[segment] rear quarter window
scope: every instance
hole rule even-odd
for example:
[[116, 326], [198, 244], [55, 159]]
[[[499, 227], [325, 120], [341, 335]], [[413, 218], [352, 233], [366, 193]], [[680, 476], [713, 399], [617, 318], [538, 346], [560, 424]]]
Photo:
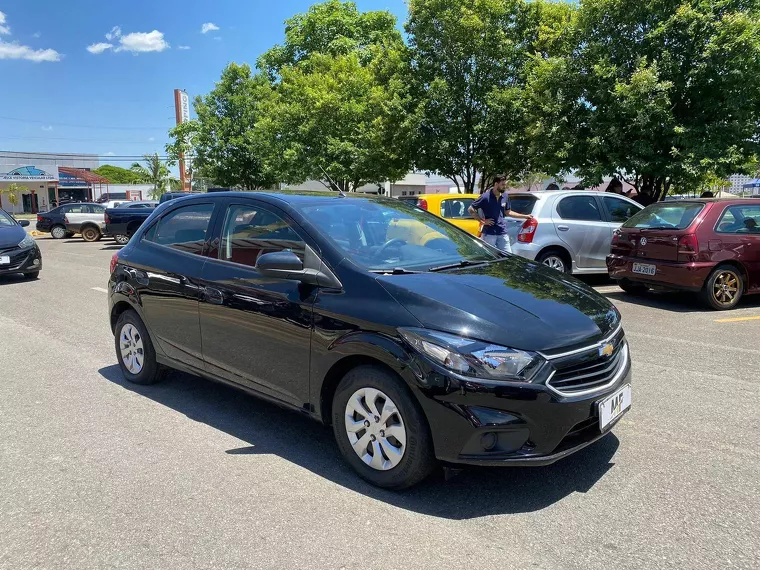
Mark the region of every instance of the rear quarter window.
[[510, 196], [510, 206], [512, 211], [522, 214], [531, 214], [537, 201], [537, 198], [533, 196], [517, 195], [515, 196]]

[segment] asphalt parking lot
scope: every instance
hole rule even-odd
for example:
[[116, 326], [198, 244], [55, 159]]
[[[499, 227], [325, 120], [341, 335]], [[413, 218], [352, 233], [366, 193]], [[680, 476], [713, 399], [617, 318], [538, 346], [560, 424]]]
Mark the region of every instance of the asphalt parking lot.
[[44, 266], [40, 279], [0, 278], [0, 568], [344, 568], [348, 569], [443, 568], [759, 568], [760, 560], [760, 298], [745, 300], [739, 309], [726, 313], [707, 311], [689, 296], [654, 294], [631, 299], [603, 278], [586, 279], [620, 308], [631, 347], [634, 367], [633, 408], [606, 438], [572, 457], [546, 468], [466, 470], [447, 482], [441, 474], [402, 494], [382, 491], [361, 482], [341, 460], [329, 429], [228, 388], [177, 373], [152, 388], [126, 385], [119, 374], [106, 312], [106, 288], [109, 260], [118, 247], [111, 241], [54, 240], [41, 237]]

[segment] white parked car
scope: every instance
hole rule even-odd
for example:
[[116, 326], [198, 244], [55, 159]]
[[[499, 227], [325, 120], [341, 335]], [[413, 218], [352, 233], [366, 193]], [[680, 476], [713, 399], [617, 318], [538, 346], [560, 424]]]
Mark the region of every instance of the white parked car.
[[535, 216], [530, 220], [506, 218], [513, 253], [536, 261], [563, 272], [580, 274], [607, 273], [606, 258], [609, 253], [613, 232], [643, 207], [629, 198], [616, 194], [601, 192], [576, 190], [570, 191], [509, 192], [512, 210]]

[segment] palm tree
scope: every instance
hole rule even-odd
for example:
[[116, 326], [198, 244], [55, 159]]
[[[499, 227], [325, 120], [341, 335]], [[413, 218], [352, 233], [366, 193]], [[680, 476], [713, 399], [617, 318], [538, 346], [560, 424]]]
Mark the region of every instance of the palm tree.
[[143, 182], [153, 185], [153, 189], [150, 194], [152, 199], [157, 199], [166, 192], [167, 186], [170, 176], [170, 172], [167, 163], [161, 161], [157, 153], [152, 154], [154, 155], [147, 154], [143, 156], [146, 167], [136, 162], [132, 164], [130, 170], [138, 174]]

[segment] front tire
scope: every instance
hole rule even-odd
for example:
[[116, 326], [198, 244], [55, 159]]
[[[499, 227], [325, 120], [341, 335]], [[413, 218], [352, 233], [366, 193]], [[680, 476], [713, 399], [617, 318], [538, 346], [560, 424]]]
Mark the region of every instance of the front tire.
[[114, 240], [115, 240], [117, 244], [124, 246], [125, 245], [129, 242], [130, 237], [124, 234], [118, 234], [114, 236]]
[[153, 384], [161, 380], [163, 376], [163, 368], [157, 363], [155, 349], [144, 324], [135, 311], [129, 310], [121, 314], [115, 327], [115, 346], [118, 361], [125, 379], [132, 383], [143, 385]]
[[94, 242], [99, 240], [101, 235], [99, 229], [90, 226], [83, 229], [81, 233], [83, 240], [87, 242]]
[[51, 228], [51, 236], [55, 239], [63, 239], [67, 237], [67, 232], [64, 226], [57, 225]]
[[723, 265], [715, 268], [706, 281], [701, 293], [704, 302], [711, 308], [715, 310], [729, 310], [735, 308], [738, 304], [742, 296], [744, 289], [744, 280], [740, 271], [734, 267], [729, 265]]
[[396, 490], [404, 489], [419, 483], [429, 475], [436, 465], [431, 434], [425, 417], [421, 409], [399, 377], [381, 367], [369, 365], [356, 368], [348, 372], [341, 381], [333, 398], [332, 413], [333, 432], [339, 449], [344, 458], [357, 472], [361, 477], [376, 486]]

